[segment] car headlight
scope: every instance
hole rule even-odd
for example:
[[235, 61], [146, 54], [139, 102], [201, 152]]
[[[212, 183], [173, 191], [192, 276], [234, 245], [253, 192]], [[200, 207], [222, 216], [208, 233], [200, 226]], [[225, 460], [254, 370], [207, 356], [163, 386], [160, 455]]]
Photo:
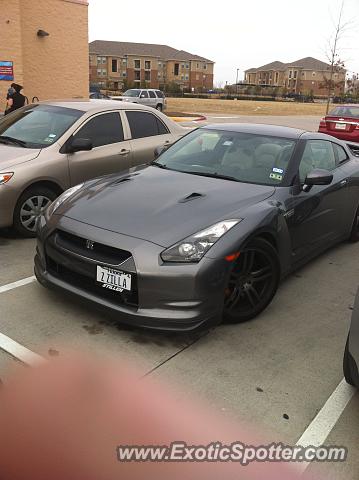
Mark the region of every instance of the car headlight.
[[53, 214], [62, 203], [76, 193], [79, 189], [83, 187], [84, 183], [81, 183], [67, 190], [61, 194], [58, 198], [54, 200], [46, 210], [46, 217], [48, 218], [52, 216]]
[[6, 173], [0, 173], [0, 185], [7, 183], [13, 176], [15, 174], [12, 172], [8, 172]]
[[230, 219], [228, 220], [224, 220], [213, 225], [197, 233], [190, 236], [167, 249], [161, 253], [162, 260], [166, 262], [180, 262], [184, 263], [199, 262], [212, 246], [226, 233], [232, 228], [239, 223], [243, 219]]

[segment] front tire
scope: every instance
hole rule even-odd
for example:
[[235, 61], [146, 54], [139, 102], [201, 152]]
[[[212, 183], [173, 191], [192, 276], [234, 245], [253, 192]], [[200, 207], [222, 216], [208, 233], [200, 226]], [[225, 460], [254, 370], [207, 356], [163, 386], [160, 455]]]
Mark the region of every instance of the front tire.
[[343, 371], [345, 379], [347, 383], [353, 386], [355, 386], [355, 380], [354, 375], [355, 369], [357, 369], [355, 362], [349, 351], [349, 336], [348, 336], [345, 347], [344, 355], [343, 360]]
[[238, 259], [233, 266], [227, 286], [225, 290], [224, 311], [224, 320], [231, 323], [239, 323], [247, 321], [255, 317], [265, 309], [272, 300], [277, 290], [280, 278], [280, 270], [278, 254], [275, 248], [268, 242], [261, 238], [256, 238], [243, 248]]
[[36, 237], [36, 225], [37, 219], [58, 195], [52, 190], [44, 186], [35, 186], [28, 189], [22, 194], [18, 200], [14, 211], [13, 222], [13, 226], [16, 232], [22, 236], [27, 238]]
[[354, 243], [359, 241], [359, 207], [358, 207], [354, 220], [353, 224], [352, 229], [349, 240]]
[[162, 112], [163, 109], [162, 104], [157, 104], [156, 109], [157, 110], [161, 112]]

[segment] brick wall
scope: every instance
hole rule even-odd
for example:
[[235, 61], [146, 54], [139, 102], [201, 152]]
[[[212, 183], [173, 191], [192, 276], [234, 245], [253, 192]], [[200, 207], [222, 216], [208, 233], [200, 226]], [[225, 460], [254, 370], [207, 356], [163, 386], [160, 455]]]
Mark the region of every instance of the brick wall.
[[[87, 2], [79, 0], [2, 0], [2, 7], [0, 15], [0, 49], [1, 60], [14, 60], [15, 82], [22, 84], [24, 88], [23, 93], [31, 100], [34, 95], [42, 100], [58, 98], [88, 97], [89, 83], [88, 24], [88, 11]], [[0, 95], [3, 99], [5, 92], [11, 82], [0, 81]], [[38, 37], [37, 32], [40, 28], [51, 34], [46, 37]], [[4, 105], [0, 104], [1, 111]]]

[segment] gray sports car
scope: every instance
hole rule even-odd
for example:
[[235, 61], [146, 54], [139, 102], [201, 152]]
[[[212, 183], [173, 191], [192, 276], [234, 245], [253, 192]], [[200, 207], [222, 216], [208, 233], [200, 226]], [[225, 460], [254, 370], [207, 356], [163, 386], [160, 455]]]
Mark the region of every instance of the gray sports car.
[[278, 126], [235, 124], [222, 124], [209, 126], [192, 131], [160, 154], [152, 164], [134, 168], [122, 174], [111, 175], [86, 182], [67, 191], [51, 204], [38, 223], [38, 243], [34, 270], [39, 281], [46, 286], [55, 286], [118, 312], [120, 321], [152, 328], [179, 330], [188, 330], [217, 323], [223, 318], [232, 322], [241, 322], [255, 317], [269, 304], [276, 292], [280, 279], [327, 248], [341, 241], [359, 239], [359, 159], [347, 145], [334, 137]]

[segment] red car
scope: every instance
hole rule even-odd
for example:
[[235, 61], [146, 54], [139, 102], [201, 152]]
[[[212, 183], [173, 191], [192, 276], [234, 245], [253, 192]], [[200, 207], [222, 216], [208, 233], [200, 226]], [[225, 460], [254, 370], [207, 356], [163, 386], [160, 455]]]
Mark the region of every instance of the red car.
[[326, 116], [321, 119], [318, 132], [328, 134], [345, 141], [359, 143], [359, 105], [341, 105], [336, 107]]

